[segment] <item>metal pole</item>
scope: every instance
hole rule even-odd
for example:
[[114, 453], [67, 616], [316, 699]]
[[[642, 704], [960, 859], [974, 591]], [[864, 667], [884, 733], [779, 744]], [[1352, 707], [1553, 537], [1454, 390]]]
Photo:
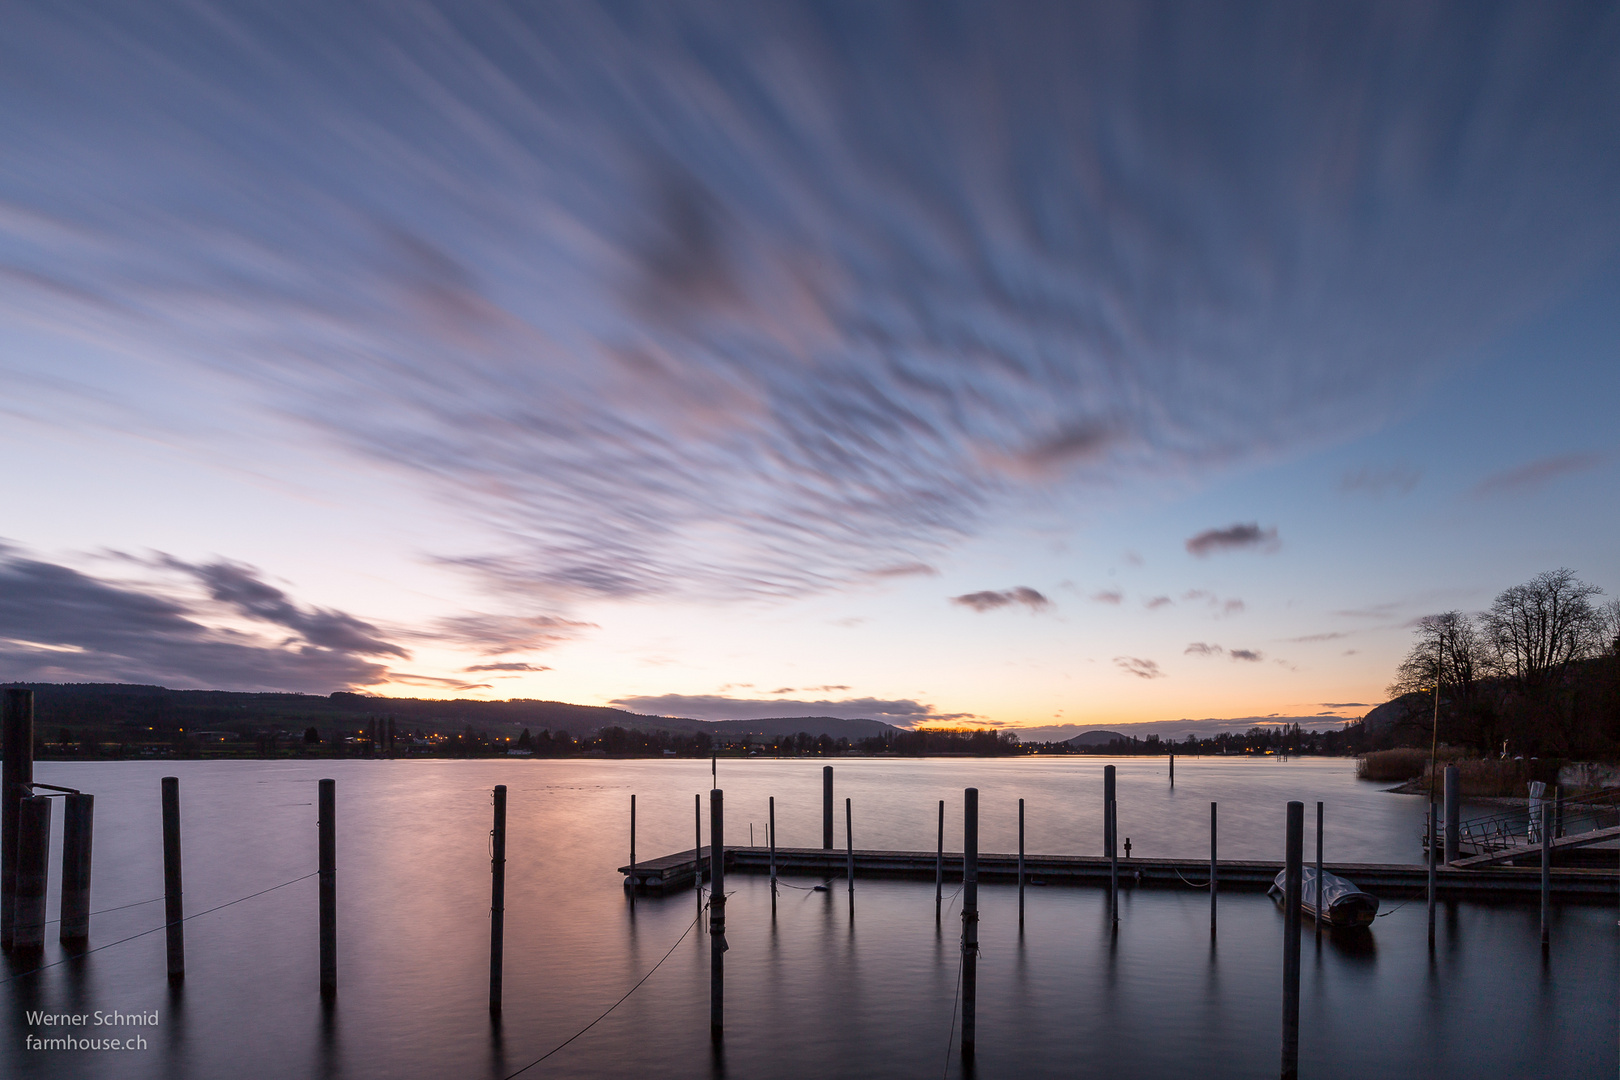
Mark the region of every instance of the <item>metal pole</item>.
[[1324, 804], [1319, 800], [1316, 805], [1317, 814], [1316, 827], [1316, 881], [1313, 905], [1315, 911], [1314, 932], [1316, 936], [1320, 936], [1323, 919], [1322, 907], [1323, 879], [1323, 830]]
[[1112, 922], [1117, 924], [1118, 920], [1117, 805], [1115, 797], [1116, 791], [1116, 775], [1115, 766], [1107, 765], [1104, 772], [1105, 806], [1105, 847], [1110, 866], [1109, 902]]
[[[493, 791], [492, 868], [490, 963], [490, 998], [489, 1007], [492, 1014], [500, 1014], [502, 1006], [502, 981], [504, 926], [504, 902], [507, 791], [506, 785], [496, 785]], [[633, 870], [633, 843], [632, 839], [632, 883], [634, 879]]]
[[1019, 925], [1021, 929], [1024, 925], [1025, 889], [1025, 800], [1020, 798], [1018, 802], [1018, 862], [1017, 873], [1018, 885]]
[[823, 767], [823, 849], [832, 850], [833, 844], [833, 767], [829, 765]]
[[1541, 876], [1540, 885], [1541, 907], [1541, 943], [1544, 949], [1550, 945], [1550, 869], [1552, 842], [1550, 808], [1547, 801], [1543, 801], [1540, 808], [1541, 814]]
[[710, 844], [711, 850], [709, 931], [711, 936], [711, 1039], [717, 1041], [723, 1036], [723, 954], [728, 948], [724, 935], [725, 921], [723, 814], [723, 791], [714, 788], [711, 792]]
[[93, 807], [94, 796], [87, 794], [71, 794], [64, 799], [65, 804], [59, 939], [64, 943], [84, 941], [89, 935], [89, 907], [92, 863]]
[[1303, 802], [1292, 801], [1287, 804], [1285, 855], [1284, 925], [1283, 960], [1284, 978], [1281, 1071], [1282, 1080], [1298, 1080], [1298, 1062], [1300, 978], [1300, 949], [1303, 837]]
[[941, 916], [943, 870], [943, 841], [945, 806], [944, 800], [938, 800], [938, 843], [936, 857], [936, 924], [940, 922]]
[[973, 1057], [976, 1038], [976, 964], [978, 949], [977, 861], [978, 851], [978, 789], [968, 787], [965, 791], [964, 823], [962, 974], [963, 1012], [962, 1053], [965, 1058]]
[[17, 851], [15, 870], [15, 916], [13, 946], [14, 950], [31, 952], [43, 949], [48, 883], [48, 865], [50, 842], [51, 800], [43, 796], [30, 796], [19, 801]]
[[1459, 858], [1460, 828], [1460, 775], [1457, 765], [1447, 765], [1444, 770], [1444, 859], [1447, 864], [1454, 862]]
[[854, 884], [854, 864], [852, 830], [852, 808], [850, 799], [846, 797], [846, 815], [847, 875], [849, 895], [853, 898]]
[[4, 690], [3, 712], [0, 716], [4, 758], [0, 766], [0, 948], [10, 949], [13, 943], [15, 918], [16, 880], [20, 800], [32, 795], [33, 735], [33, 691], [26, 689], [8, 688]]
[[768, 839], [770, 848], [770, 875], [772, 895], [772, 910], [774, 916], [777, 897], [777, 875], [775, 829], [774, 797], [769, 797]]
[[337, 941], [335, 839], [335, 780], [326, 777], [318, 782], [318, 830], [320, 991], [324, 999], [335, 996], [337, 988]]
[[1215, 933], [1217, 920], [1217, 891], [1218, 871], [1217, 848], [1217, 803], [1212, 801], [1210, 805], [1210, 869], [1209, 878], [1210, 900], [1210, 926], [1212, 934]]

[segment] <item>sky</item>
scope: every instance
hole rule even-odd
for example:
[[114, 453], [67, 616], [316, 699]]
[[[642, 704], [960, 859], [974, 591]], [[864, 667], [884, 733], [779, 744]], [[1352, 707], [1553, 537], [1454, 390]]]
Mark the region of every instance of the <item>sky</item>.
[[1422, 614], [1485, 608], [1500, 590], [1561, 565], [1614, 596], [1620, 586], [1620, 11], [1587, 4], [617, 3], [194, 3], [130, 5], [5, 2], [0, 75], [0, 680], [144, 682], [177, 687], [559, 700], [710, 719], [813, 714], [1012, 727], [1031, 737], [1177, 721], [1336, 723], [1378, 704]]

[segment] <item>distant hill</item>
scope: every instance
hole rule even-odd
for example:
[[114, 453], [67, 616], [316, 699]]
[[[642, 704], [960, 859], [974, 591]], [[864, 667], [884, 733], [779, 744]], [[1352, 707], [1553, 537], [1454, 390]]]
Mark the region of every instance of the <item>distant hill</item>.
[[1122, 740], [1127, 737], [1117, 731], [1101, 730], [1094, 730], [1079, 734], [1065, 741], [1067, 745], [1078, 747], [1088, 747], [1103, 746], [1114, 740]]

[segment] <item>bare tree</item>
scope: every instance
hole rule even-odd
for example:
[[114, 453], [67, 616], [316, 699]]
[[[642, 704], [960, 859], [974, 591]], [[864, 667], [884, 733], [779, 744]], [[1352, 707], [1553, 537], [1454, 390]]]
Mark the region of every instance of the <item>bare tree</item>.
[[1598, 614], [1601, 637], [1601, 650], [1603, 654], [1612, 657], [1620, 656], [1620, 598], [1608, 602], [1598, 609]]
[[1387, 690], [1391, 697], [1417, 692], [1429, 692], [1438, 681], [1449, 689], [1452, 699], [1465, 706], [1472, 702], [1476, 683], [1486, 664], [1485, 644], [1474, 617], [1454, 610], [1442, 614], [1425, 616], [1415, 626], [1415, 641]]
[[1603, 619], [1592, 598], [1602, 595], [1602, 589], [1580, 582], [1568, 568], [1541, 573], [1529, 582], [1509, 588], [1498, 596], [1483, 620], [1493, 666], [1498, 674], [1511, 678], [1523, 690], [1535, 690], [1544, 684], [1569, 662], [1596, 654], [1602, 649]]

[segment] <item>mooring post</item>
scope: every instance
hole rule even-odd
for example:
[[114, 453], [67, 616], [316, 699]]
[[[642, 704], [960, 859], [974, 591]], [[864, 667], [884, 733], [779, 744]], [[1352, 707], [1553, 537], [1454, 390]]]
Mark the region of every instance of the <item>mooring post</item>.
[[833, 767], [829, 765], [823, 767], [823, 850], [833, 850]]
[[335, 841], [335, 780], [329, 778], [318, 780], [318, 851], [320, 991], [324, 999], [332, 997], [337, 991], [337, 939]]
[[1169, 784], [1173, 789], [1175, 777], [1174, 772], [1175, 756], [1172, 751], [1169, 755]]
[[778, 889], [777, 878], [775, 832], [774, 797], [769, 797], [768, 840], [770, 848], [770, 874], [773, 916], [775, 913]]
[[1105, 808], [1105, 853], [1109, 859], [1110, 869], [1109, 902], [1112, 922], [1118, 924], [1118, 886], [1117, 831], [1116, 773], [1115, 766], [1107, 765], [1104, 770]]
[[1323, 919], [1322, 910], [1323, 880], [1324, 866], [1323, 853], [1324, 849], [1323, 836], [1324, 804], [1319, 800], [1316, 805], [1316, 882], [1313, 903], [1315, 914], [1313, 921], [1315, 936], [1320, 937]]
[[976, 962], [978, 950], [977, 860], [978, 852], [978, 789], [968, 787], [965, 791], [964, 824], [962, 970], [962, 1007], [963, 1011], [962, 1050], [963, 1057], [971, 1057], [974, 1051], [976, 1035]]
[[183, 904], [178, 777], [169, 776], [161, 778], [161, 791], [165, 888], [165, 908], [167, 947], [167, 970], [170, 981], [178, 981], [184, 978]]
[[852, 830], [852, 808], [850, 799], [846, 797], [846, 829], [847, 863], [846, 873], [849, 893], [853, 898], [854, 884], [854, 864]]
[[1212, 934], [1216, 931], [1217, 911], [1217, 891], [1218, 871], [1217, 848], [1217, 803], [1212, 800], [1210, 818], [1211, 825], [1210, 836], [1210, 870], [1209, 877], [1210, 901], [1210, 926]]
[[1437, 805], [1433, 798], [1431, 782], [1431, 794], [1427, 827], [1428, 831], [1427, 870], [1427, 901], [1428, 943], [1431, 951], [1435, 944], [1437, 865], [1439, 854], [1437, 850]]
[[[636, 881], [636, 794], [631, 794], [630, 799], [630, 832], [629, 836], [630, 858], [630, 874], [628, 878], [632, 898], [634, 897]], [[502, 792], [501, 801], [504, 806], [504, 788], [497, 788]]]
[[1541, 943], [1544, 949], [1550, 945], [1550, 870], [1552, 843], [1551, 810], [1546, 800], [1541, 803], [1541, 865], [1540, 888], [1541, 912]]
[[936, 924], [940, 923], [941, 915], [943, 872], [943, 842], [945, 807], [944, 799], [938, 801], [938, 840], [936, 856]]
[[1303, 802], [1292, 801], [1287, 804], [1285, 862], [1283, 969], [1284, 976], [1281, 1080], [1297, 1080], [1298, 1074], [1300, 976], [1300, 955], [1303, 841]]
[[33, 691], [28, 689], [8, 688], [4, 690], [3, 710], [0, 714], [4, 759], [0, 766], [0, 948], [10, 949], [14, 942], [17, 862], [20, 801], [32, 795], [33, 763]]
[[[489, 1007], [492, 1014], [500, 1014], [502, 1006], [502, 975], [503, 959], [505, 861], [507, 789], [505, 785], [496, 785], [493, 790], [492, 869], [490, 961], [490, 996]], [[632, 794], [632, 834], [633, 838], [634, 798]], [[634, 882], [632, 838], [632, 882]]]
[[1017, 869], [1019, 925], [1022, 930], [1024, 923], [1025, 876], [1025, 800], [1021, 798], [1018, 801], [1018, 862]]
[[717, 748], [713, 748], [711, 758], [711, 788], [717, 787]]
[[69, 794], [65, 797], [59, 940], [64, 943], [82, 942], [89, 937], [90, 895], [92, 861], [93, 795], [82, 794]]
[[723, 954], [728, 948], [724, 935], [725, 917], [723, 815], [723, 792], [719, 789], [712, 789], [711, 796], [710, 845], [711, 849], [709, 928], [711, 939], [711, 1040], [719, 1041], [723, 1034]]
[[32, 952], [44, 948], [50, 838], [51, 800], [43, 796], [29, 796], [19, 802], [13, 948], [20, 952]]
[[1460, 831], [1460, 776], [1458, 766], [1449, 763], [1444, 770], [1444, 860], [1448, 865], [1459, 859]]

